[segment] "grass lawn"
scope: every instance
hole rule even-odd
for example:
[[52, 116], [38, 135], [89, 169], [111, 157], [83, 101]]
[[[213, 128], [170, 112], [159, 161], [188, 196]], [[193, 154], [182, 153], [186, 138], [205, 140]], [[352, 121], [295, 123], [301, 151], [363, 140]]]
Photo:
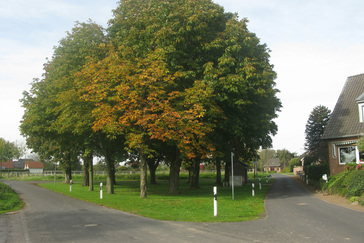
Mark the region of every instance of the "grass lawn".
[[22, 201], [19, 197], [13, 190], [12, 188], [8, 186], [1, 182], [0, 183], [0, 214], [3, 214], [7, 212], [14, 211], [18, 210], [19, 209], [23, 206], [23, 202]]
[[[160, 220], [184, 221], [197, 222], [223, 222], [246, 221], [257, 219], [264, 215], [264, 202], [265, 196], [270, 186], [265, 184], [260, 191], [257, 183], [255, 183], [255, 197], [252, 196], [251, 185], [245, 185], [242, 187], [235, 187], [235, 197], [232, 201], [232, 192], [231, 187], [219, 187], [217, 192], [218, 204], [218, 214], [215, 218], [213, 214], [213, 192], [214, 180], [200, 179], [200, 189], [194, 190], [190, 190], [186, 180], [180, 180], [180, 194], [176, 195], [172, 195], [168, 194], [168, 181], [158, 181], [157, 185], [148, 184], [147, 195], [146, 199], [140, 199], [139, 181], [118, 181], [118, 184], [114, 187], [115, 194], [107, 194], [105, 185], [104, 188], [103, 199], [100, 199], [100, 194], [99, 185], [101, 181], [95, 181], [95, 191], [88, 191], [88, 187], [82, 187], [82, 181], [76, 181], [72, 186], [72, 192], [70, 192], [70, 186], [59, 182], [54, 185], [54, 183], [42, 183], [40, 186], [69, 196], [122, 211]], [[105, 180], [102, 184], [106, 185]]]

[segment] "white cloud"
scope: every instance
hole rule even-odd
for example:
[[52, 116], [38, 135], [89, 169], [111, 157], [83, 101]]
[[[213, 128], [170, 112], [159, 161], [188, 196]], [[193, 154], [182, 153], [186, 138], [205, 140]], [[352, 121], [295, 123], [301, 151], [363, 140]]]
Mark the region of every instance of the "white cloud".
[[22, 91], [30, 89], [30, 84], [34, 78], [40, 78], [43, 72], [43, 66], [47, 57], [51, 58], [53, 51], [53, 46], [57, 45], [59, 40], [66, 36], [66, 31], [71, 31], [75, 21], [85, 22], [90, 18], [105, 27], [107, 22], [112, 16], [111, 12], [116, 6], [116, 0], [80, 0], [76, 1], [68, 0], [36, 0], [32, 1], [24, 0], [1, 0], [0, 5], [0, 51], [0, 113], [2, 118], [0, 121], [0, 136], [10, 141], [22, 140], [19, 130], [19, 123], [24, 112], [19, 101], [22, 97]]

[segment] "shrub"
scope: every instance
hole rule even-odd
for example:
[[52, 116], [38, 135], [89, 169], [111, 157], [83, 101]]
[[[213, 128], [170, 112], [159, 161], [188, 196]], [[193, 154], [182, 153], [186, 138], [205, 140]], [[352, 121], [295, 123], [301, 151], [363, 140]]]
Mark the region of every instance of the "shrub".
[[330, 164], [324, 163], [325, 164], [312, 165], [308, 165], [304, 166], [304, 171], [306, 176], [307, 175], [310, 180], [314, 180], [318, 181], [323, 177], [321, 176], [325, 174], [329, 175], [329, 170], [330, 172], [329, 165]]
[[288, 166], [282, 169], [282, 173], [288, 173], [293, 171], [290, 171], [290, 167]]
[[345, 170], [348, 171], [354, 171], [356, 169], [357, 165], [357, 163], [355, 162], [349, 162], [351, 163], [346, 163], [345, 166]]
[[360, 170], [356, 170], [354, 171], [347, 171], [336, 175], [329, 178], [329, 182], [324, 185], [323, 187], [324, 191], [326, 189], [329, 193], [333, 194], [336, 194], [350, 198], [351, 197], [359, 197], [363, 195], [364, 191], [364, 171]]

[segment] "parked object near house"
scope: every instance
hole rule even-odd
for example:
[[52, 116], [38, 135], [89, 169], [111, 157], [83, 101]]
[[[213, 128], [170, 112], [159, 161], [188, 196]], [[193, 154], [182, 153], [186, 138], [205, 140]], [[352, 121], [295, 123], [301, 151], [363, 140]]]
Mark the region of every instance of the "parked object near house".
[[12, 169], [14, 168], [13, 164], [13, 160], [11, 159], [8, 161], [4, 162], [0, 162], [0, 170], [8, 169]]
[[282, 169], [280, 162], [280, 159], [278, 158], [273, 158], [269, 159], [263, 167], [265, 169], [263, 170], [267, 172], [271, 171], [274, 171], [278, 173], [280, 173]]
[[42, 163], [38, 161], [26, 161], [24, 164], [24, 169], [29, 169], [29, 173], [39, 174], [43, 173], [44, 166], [43, 163]]
[[356, 144], [360, 137], [364, 135], [364, 74], [349, 77], [346, 81], [333, 111], [331, 117], [323, 135], [322, 138], [328, 142], [329, 150], [330, 176], [343, 172], [345, 168], [345, 164], [349, 162], [364, 163], [364, 154], [360, 153], [359, 152]]

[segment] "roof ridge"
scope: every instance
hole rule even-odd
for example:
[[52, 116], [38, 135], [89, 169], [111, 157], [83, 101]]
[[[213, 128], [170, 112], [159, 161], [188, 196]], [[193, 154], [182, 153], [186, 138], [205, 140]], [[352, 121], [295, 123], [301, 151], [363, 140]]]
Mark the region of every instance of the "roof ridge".
[[363, 76], [364, 74], [364, 73], [360, 73], [362, 74], [353, 75], [348, 77], [349, 78], [351, 78], [359, 76]]

